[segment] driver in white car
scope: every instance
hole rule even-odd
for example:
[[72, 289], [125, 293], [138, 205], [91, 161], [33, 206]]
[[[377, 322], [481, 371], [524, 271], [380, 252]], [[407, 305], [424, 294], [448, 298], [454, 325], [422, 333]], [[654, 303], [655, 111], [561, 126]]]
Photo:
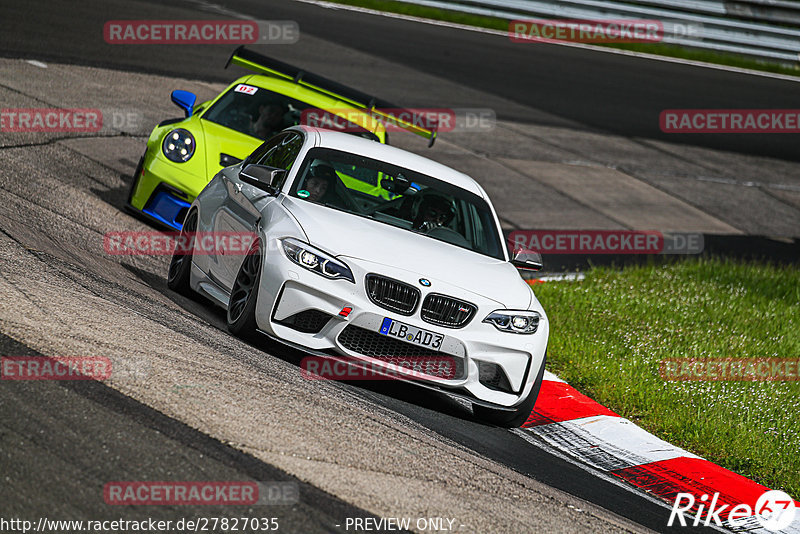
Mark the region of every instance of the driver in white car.
[[451, 222], [455, 215], [455, 210], [450, 200], [443, 196], [436, 194], [427, 194], [421, 201], [415, 218], [413, 222], [413, 229], [423, 232], [427, 232], [438, 227], [446, 226]]
[[309, 194], [304, 197], [308, 200], [332, 206], [341, 207], [345, 204], [336, 190], [336, 186], [339, 178], [334, 168], [328, 164], [323, 162], [319, 162], [312, 166], [304, 184], [304, 188]]

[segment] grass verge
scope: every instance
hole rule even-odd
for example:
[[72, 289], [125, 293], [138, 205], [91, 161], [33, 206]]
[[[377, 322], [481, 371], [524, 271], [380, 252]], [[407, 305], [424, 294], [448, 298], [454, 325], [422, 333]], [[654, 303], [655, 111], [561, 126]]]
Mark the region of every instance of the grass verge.
[[554, 282], [533, 286], [552, 323], [548, 362], [550, 369], [576, 388], [659, 437], [772, 488], [800, 498], [800, 382], [688, 381], [666, 381], [659, 375], [659, 363], [666, 358], [800, 358], [800, 269], [713, 259], [697, 259], [663, 265], [629, 267], [620, 271], [600, 267], [588, 271], [584, 282]]
[[[794, 68], [783, 64], [761, 61], [744, 56], [656, 43], [631, 43], [627, 44], [608, 44], [598, 45], [616, 49], [632, 51], [735, 67], [795, 76], [800, 76], [800, 64]], [[334, 3], [423, 18], [498, 30], [506, 32], [509, 27], [509, 19], [471, 14], [417, 5], [391, 0], [326, 0]], [[524, 43], [519, 46], [535, 46], [537, 43]]]

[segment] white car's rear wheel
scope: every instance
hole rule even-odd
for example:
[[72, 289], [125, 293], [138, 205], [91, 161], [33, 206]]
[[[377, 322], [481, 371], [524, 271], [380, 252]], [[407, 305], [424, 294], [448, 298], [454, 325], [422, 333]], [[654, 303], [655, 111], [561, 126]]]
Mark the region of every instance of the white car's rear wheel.
[[238, 336], [247, 337], [255, 333], [257, 327], [255, 317], [255, 310], [261, 273], [261, 254], [260, 243], [258, 239], [253, 245], [242, 263], [232, 288], [227, 313], [227, 326], [230, 332]]

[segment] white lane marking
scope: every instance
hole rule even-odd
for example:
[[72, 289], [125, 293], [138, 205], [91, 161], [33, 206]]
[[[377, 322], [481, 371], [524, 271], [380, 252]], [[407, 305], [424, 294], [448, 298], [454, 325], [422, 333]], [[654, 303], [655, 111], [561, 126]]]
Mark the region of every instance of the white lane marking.
[[[555, 42], [550, 44], [607, 53], [678, 64], [694, 66], [705, 68], [795, 82], [800, 82], [800, 77], [754, 70], [743, 68], [716, 64], [693, 60], [663, 56], [647, 53], [616, 49], [580, 43], [564, 42]], [[500, 36], [509, 37], [507, 31], [503, 31], [423, 18], [407, 15], [393, 13], [319, 0], [293, 0], [298, 2], [316, 5], [323, 8], [344, 10], [363, 13], [438, 26]]]
[[47, 64], [37, 60], [26, 60], [26, 62], [34, 66], [41, 68], [47, 68]]
[[569, 455], [600, 470], [609, 471], [682, 457], [699, 458], [699, 457], [656, 437], [624, 418], [605, 415], [594, 416], [532, 427], [524, 429]]
[[255, 20], [255, 18], [214, 3], [204, 0], [188, 0], [192, 3], [196, 4], [199, 9], [208, 12], [245, 20]]
[[698, 176], [693, 178], [700, 181], [748, 187], [762, 187], [783, 190], [800, 192], [800, 186], [795, 185], [753, 181], [742, 181], [734, 179]]

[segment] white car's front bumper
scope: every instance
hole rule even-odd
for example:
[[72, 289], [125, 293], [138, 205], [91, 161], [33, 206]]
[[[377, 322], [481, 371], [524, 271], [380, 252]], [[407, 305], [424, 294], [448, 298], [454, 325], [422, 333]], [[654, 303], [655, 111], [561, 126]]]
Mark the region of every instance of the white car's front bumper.
[[[524, 335], [499, 331], [493, 325], [482, 322], [485, 317], [502, 306], [494, 301], [450, 285], [444, 280], [430, 279], [431, 287], [422, 287], [419, 281], [421, 274], [353, 258], [341, 257], [353, 272], [355, 284], [345, 280], [330, 280], [295, 264], [284, 255], [276, 240], [272, 240], [263, 267], [256, 311], [256, 320], [260, 330], [269, 335], [316, 352], [334, 352], [384, 368], [396, 374], [422, 382], [427, 385], [459, 393], [499, 407], [513, 407], [527, 397], [543, 364], [549, 331], [547, 317], [534, 298], [536, 310], [542, 316], [535, 334]], [[365, 279], [367, 274], [375, 274], [411, 285], [419, 289], [421, 296], [414, 312], [409, 316], [380, 307], [368, 297]], [[444, 294], [477, 305], [477, 311], [465, 327], [447, 328], [424, 321], [420, 313], [423, 300], [428, 293]], [[406, 356], [423, 358], [430, 356], [452, 357], [457, 364], [455, 376], [449, 379], [408, 374], [405, 367], [392, 364], [381, 357], [398, 348], [397, 343], [401, 344]], [[385, 317], [444, 336], [440, 350], [420, 349], [415, 345], [381, 335], [379, 331]], [[339, 314], [345, 306], [353, 309], [346, 318]], [[291, 323], [299, 318], [313, 319], [301, 325]], [[497, 369], [507, 378], [498, 382]], [[299, 315], [310, 310], [317, 311]]]

